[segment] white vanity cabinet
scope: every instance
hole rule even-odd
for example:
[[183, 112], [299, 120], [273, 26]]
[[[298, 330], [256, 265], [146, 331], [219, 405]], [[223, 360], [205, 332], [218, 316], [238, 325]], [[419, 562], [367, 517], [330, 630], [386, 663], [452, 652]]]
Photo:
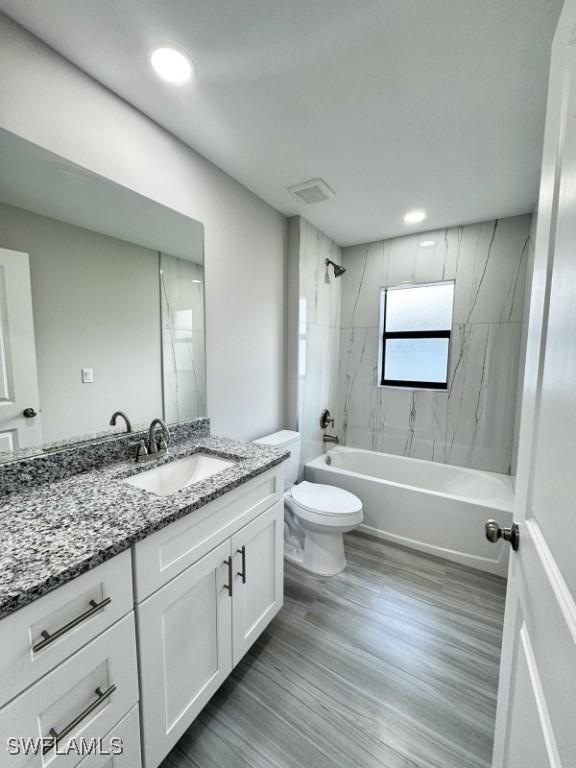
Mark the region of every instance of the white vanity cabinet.
[[[20, 768], [135, 768], [156, 768], [283, 605], [283, 467], [278, 465], [145, 538], [133, 547], [34, 601], [0, 621], [0, 755], [7, 751], [9, 741], [33, 740], [41, 746], [10, 755], [8, 765]], [[96, 750], [86, 753], [86, 743], [98, 742]], [[69, 750], [71, 743], [82, 743], [81, 751]]]
[[[145, 768], [156, 768], [281, 607], [283, 598], [283, 469], [276, 467], [137, 544], [135, 550], [136, 594], [144, 593], [163, 571], [169, 574], [179, 573], [136, 606], [140, 665], [142, 729]], [[137, 576], [142, 573], [146, 574], [139, 585]], [[191, 552], [202, 553], [196, 560]]]
[[284, 505], [282, 499], [232, 536], [231, 544], [232, 556], [235, 562], [232, 607], [232, 662], [235, 667], [281, 607], [283, 602], [283, 587]]
[[[130, 552], [125, 552], [42, 597], [1, 621], [2, 652], [0, 656], [0, 750], [9, 757], [0, 759], [15, 768], [40, 768], [48, 764], [56, 768], [76, 768], [86, 759], [87, 743], [98, 743], [100, 765], [122, 768], [138, 768], [140, 764], [139, 721], [137, 705], [139, 698], [131, 561]], [[130, 712], [131, 729], [122, 728], [122, 755], [105, 755], [109, 738]], [[57, 744], [50, 743], [51, 738], [57, 737]]]

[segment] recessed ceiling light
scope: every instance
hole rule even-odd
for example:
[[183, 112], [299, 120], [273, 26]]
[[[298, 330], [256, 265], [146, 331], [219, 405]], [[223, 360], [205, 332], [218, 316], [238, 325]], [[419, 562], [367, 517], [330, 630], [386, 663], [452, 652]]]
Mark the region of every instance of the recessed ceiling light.
[[175, 49], [167, 47], [158, 47], [151, 52], [150, 59], [153, 68], [160, 78], [174, 84], [182, 84], [190, 80], [194, 72], [191, 61], [182, 53]]
[[435, 241], [433, 240], [424, 240], [420, 242], [420, 246], [423, 247], [431, 247], [435, 245]]
[[416, 224], [421, 222], [426, 219], [426, 215], [425, 211], [419, 210], [413, 210], [415, 211], [410, 211], [405, 214], [403, 219], [405, 223], [410, 224]]

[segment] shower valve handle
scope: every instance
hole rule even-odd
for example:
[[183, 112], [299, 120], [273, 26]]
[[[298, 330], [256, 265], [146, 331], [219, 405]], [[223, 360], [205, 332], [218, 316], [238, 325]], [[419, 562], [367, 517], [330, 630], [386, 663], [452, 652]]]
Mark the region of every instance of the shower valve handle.
[[328, 409], [324, 409], [321, 413], [320, 418], [320, 427], [323, 429], [327, 429], [329, 425], [334, 426], [334, 419], [332, 418]]

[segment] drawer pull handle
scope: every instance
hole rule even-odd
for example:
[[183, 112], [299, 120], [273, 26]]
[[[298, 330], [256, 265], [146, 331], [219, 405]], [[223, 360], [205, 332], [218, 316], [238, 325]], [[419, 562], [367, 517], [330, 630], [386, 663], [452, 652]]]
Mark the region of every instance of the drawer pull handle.
[[113, 684], [103, 692], [99, 686], [95, 691], [97, 698], [93, 701], [87, 707], [59, 732], [52, 728], [50, 729], [49, 733], [52, 738], [52, 742], [43, 746], [43, 754], [46, 754], [57, 745], [59, 741], [66, 737], [70, 733], [90, 714], [107, 700], [108, 700], [117, 689], [117, 685]]
[[224, 587], [228, 592], [231, 598], [233, 594], [233, 559], [234, 558], [230, 557], [225, 560], [223, 564], [228, 566], [228, 584], [225, 584]]
[[237, 573], [242, 579], [242, 583], [246, 585], [246, 548], [244, 544], [240, 549], [237, 550], [237, 553], [240, 553], [242, 557], [242, 570]]
[[104, 608], [112, 602], [110, 597], [104, 599], [99, 603], [93, 600], [90, 601], [90, 608], [57, 630], [52, 634], [45, 630], [41, 631], [42, 640], [35, 644], [32, 649], [35, 652], [39, 652], [60, 637]]

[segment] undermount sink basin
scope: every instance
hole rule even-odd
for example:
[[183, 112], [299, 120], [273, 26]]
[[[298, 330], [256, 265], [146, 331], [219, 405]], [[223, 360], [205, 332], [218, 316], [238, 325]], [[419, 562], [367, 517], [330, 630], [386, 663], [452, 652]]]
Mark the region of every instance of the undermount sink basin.
[[167, 496], [206, 479], [234, 465], [235, 461], [203, 453], [198, 453], [191, 456], [160, 466], [127, 479], [125, 482], [135, 487], [140, 488], [160, 496]]

